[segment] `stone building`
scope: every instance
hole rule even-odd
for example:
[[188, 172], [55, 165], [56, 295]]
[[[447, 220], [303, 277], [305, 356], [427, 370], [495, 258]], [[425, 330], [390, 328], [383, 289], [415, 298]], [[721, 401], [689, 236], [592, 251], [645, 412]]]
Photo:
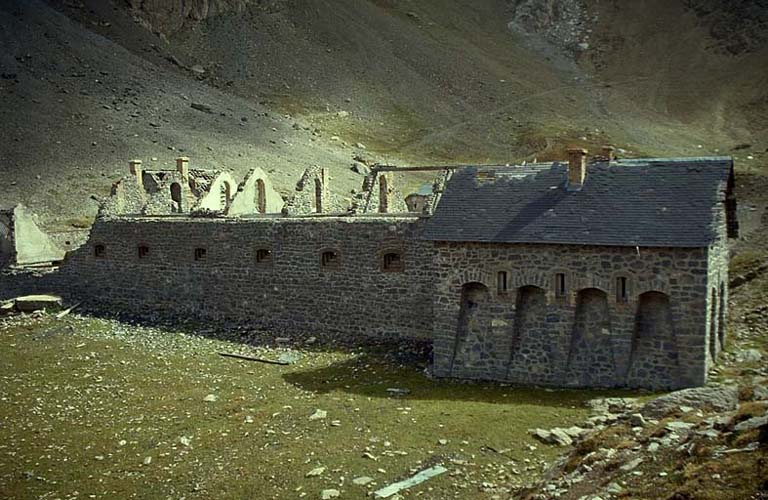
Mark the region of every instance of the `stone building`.
[[434, 371], [437, 376], [502, 380], [524, 384], [605, 387], [618, 386], [662, 388], [704, 384], [708, 364], [715, 360], [725, 341], [727, 309], [728, 238], [738, 236], [732, 160], [725, 158], [614, 160], [609, 157], [587, 164], [585, 150], [571, 150], [569, 164], [548, 163], [502, 168], [476, 168], [457, 171], [450, 179], [434, 216], [426, 221], [422, 239], [434, 242], [435, 289], [434, 310]]
[[[87, 245], [69, 253], [59, 272], [47, 275], [45, 283], [6, 280], [3, 296], [24, 289], [57, 289], [96, 308], [239, 321], [275, 332], [332, 332], [352, 337], [411, 338], [434, 342], [434, 375], [551, 386], [676, 388], [704, 384], [708, 366], [716, 359], [726, 337], [728, 238], [737, 236], [732, 159], [726, 158], [615, 160], [608, 154], [588, 162], [584, 150], [573, 150], [568, 161], [514, 166], [426, 167], [439, 175], [431, 191], [405, 203], [392, 184], [392, 172], [416, 169], [375, 166], [352, 201], [331, 193], [327, 169], [312, 167], [303, 174], [293, 193], [276, 194], [260, 170], [246, 177], [223, 210], [194, 212], [206, 197], [219, 194], [226, 177], [209, 176], [207, 189], [195, 192], [182, 167], [154, 182], [158, 187], [137, 189], [146, 174], [124, 179], [94, 225]], [[171, 185], [183, 181], [181, 212], [173, 217]]]

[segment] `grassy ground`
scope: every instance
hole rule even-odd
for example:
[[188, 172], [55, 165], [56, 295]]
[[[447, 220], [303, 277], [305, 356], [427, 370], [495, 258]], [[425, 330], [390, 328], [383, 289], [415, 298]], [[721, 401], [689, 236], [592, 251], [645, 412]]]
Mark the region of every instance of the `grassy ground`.
[[[414, 360], [383, 347], [299, 350], [303, 359], [287, 367], [219, 357], [217, 351], [254, 352], [254, 348], [211, 332], [204, 336], [83, 317], [56, 319], [49, 316], [37, 319], [13, 319], [0, 327], [0, 497], [14, 498], [318, 498], [322, 489], [339, 488], [343, 498], [356, 498], [437, 462], [446, 465], [450, 472], [407, 493], [424, 498], [486, 498], [496, 491], [496, 484], [519, 484], [534, 478], [559, 450], [535, 443], [527, 434], [527, 428], [575, 424], [587, 414], [582, 402], [607, 393], [521, 389], [488, 384], [465, 384], [427, 379]], [[260, 347], [255, 351], [263, 357], [276, 357], [284, 348]], [[392, 398], [386, 390], [393, 387], [410, 389], [410, 395]], [[365, 486], [353, 485], [352, 478], [369, 475], [375, 482]], [[327, 411], [326, 419], [309, 419], [318, 408]], [[306, 477], [308, 471], [325, 466], [320, 476]], [[204, 401], [213, 394], [217, 401]]]

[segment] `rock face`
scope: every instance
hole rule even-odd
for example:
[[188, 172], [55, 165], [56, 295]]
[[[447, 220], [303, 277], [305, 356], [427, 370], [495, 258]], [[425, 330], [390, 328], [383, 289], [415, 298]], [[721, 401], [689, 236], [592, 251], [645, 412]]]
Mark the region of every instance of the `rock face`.
[[704, 387], [688, 389], [677, 391], [650, 401], [639, 412], [645, 417], [660, 418], [682, 406], [686, 406], [698, 409], [707, 409], [717, 411], [728, 411], [736, 409], [738, 402], [738, 388], [733, 386], [721, 386], [717, 387]]
[[[249, 3], [258, 3], [249, 0], [126, 0], [133, 14], [154, 31], [166, 34], [171, 34], [181, 29], [186, 23], [202, 21], [229, 12], [241, 12]], [[269, 1], [260, 3], [275, 4], [278, 2]]]
[[508, 28], [515, 32], [531, 35], [541, 35], [550, 43], [557, 47], [568, 50], [586, 50], [589, 46], [587, 33], [585, 29], [587, 18], [586, 6], [579, 0], [510, 0], [509, 2], [512, 19], [508, 24]]

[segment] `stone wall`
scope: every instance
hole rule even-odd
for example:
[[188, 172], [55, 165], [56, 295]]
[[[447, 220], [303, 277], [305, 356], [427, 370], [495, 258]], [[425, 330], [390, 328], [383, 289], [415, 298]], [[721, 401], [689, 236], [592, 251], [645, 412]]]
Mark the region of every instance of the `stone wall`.
[[352, 202], [351, 198], [345, 198], [330, 189], [329, 185], [331, 180], [328, 169], [318, 166], [313, 166], [306, 169], [296, 185], [295, 191], [286, 202], [283, 208], [283, 214], [297, 216], [324, 213], [324, 214], [343, 213], [348, 211]]
[[269, 178], [261, 168], [255, 167], [248, 172], [237, 188], [237, 192], [231, 204], [227, 214], [231, 216], [253, 215], [256, 214], [281, 214], [284, 204], [284, 202], [281, 196], [274, 188]]
[[728, 285], [729, 249], [725, 208], [720, 209], [716, 211], [717, 241], [709, 248], [709, 259], [707, 287], [708, 287], [706, 338], [707, 349], [707, 366], [714, 364], [725, 343], [727, 336]]
[[[706, 355], [705, 328], [707, 315], [708, 249], [666, 249], [540, 245], [518, 245], [437, 243], [436, 248], [436, 286], [434, 331], [435, 375], [502, 380], [515, 383], [585, 387], [629, 386], [662, 389], [704, 384], [706, 377]], [[489, 290], [489, 298], [473, 314], [483, 322], [481, 338], [466, 335], [466, 329], [456, 328], [463, 313], [463, 292], [469, 284], [477, 284]], [[619, 277], [625, 279], [626, 296], [621, 296]], [[564, 291], [557, 288], [557, 274], [563, 275]], [[491, 356], [486, 351], [490, 343], [497, 351]], [[499, 278], [500, 272], [506, 273], [504, 281]]]
[[[245, 321], [255, 326], [278, 331], [337, 332], [351, 336], [372, 336], [426, 338], [431, 334], [433, 269], [430, 243], [417, 241], [415, 218], [391, 218], [381, 219], [326, 218], [238, 219], [149, 218], [97, 220], [88, 244], [74, 252], [62, 267], [61, 274], [70, 277], [66, 292], [77, 297], [89, 306], [115, 311], [158, 313], [162, 315]], [[402, 255], [402, 270], [383, 270], [383, 255], [396, 251]], [[336, 258], [323, 267], [324, 252], [336, 253]], [[97, 257], [94, 250], [103, 245], [103, 256]]]

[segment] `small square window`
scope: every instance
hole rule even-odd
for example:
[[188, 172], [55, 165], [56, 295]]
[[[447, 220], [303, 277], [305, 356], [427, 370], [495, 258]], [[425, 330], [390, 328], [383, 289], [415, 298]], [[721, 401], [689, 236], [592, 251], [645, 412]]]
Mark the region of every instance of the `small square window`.
[[557, 273], [555, 276], [555, 296], [561, 298], [566, 296], [566, 281], [564, 273]]
[[106, 254], [106, 250], [105, 245], [101, 244], [98, 244], [94, 246], [94, 257], [97, 258], [104, 258]]
[[146, 246], [139, 246], [138, 249], [138, 259], [142, 259], [148, 256], [149, 252], [149, 248]]
[[256, 262], [259, 263], [266, 263], [270, 262], [272, 257], [272, 253], [270, 250], [266, 249], [258, 249], [256, 252]]
[[338, 252], [334, 250], [326, 250], [321, 255], [321, 264], [322, 268], [334, 269], [340, 267], [340, 256]]
[[206, 258], [207, 250], [204, 248], [196, 248], [194, 252], [194, 257], [195, 261], [200, 261], [205, 259]]
[[403, 271], [404, 269], [404, 262], [401, 254], [397, 252], [391, 252], [384, 254], [382, 263], [384, 271], [394, 272]]
[[618, 277], [616, 280], [616, 301], [620, 303], [624, 303], [628, 302], [628, 296], [627, 277]]
[[508, 281], [507, 283], [508, 276], [506, 271], [500, 271], [497, 275], [497, 290], [498, 294], [503, 294], [507, 293], [508, 289]]

